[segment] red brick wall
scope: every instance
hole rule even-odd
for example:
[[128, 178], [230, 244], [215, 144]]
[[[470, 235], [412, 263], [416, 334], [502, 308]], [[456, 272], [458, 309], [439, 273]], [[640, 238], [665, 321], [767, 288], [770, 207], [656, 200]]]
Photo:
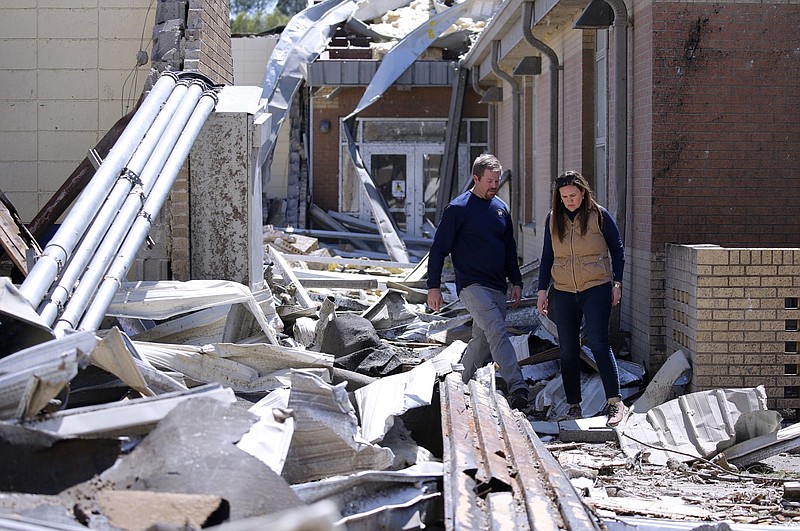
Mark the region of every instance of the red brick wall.
[[[635, 44], [629, 47], [629, 125], [629, 155], [628, 220], [625, 237], [626, 253], [624, 300], [620, 307], [620, 319], [624, 324], [623, 328], [631, 333], [630, 348], [634, 361], [645, 364], [653, 374], [671, 352], [666, 351], [664, 335], [664, 247], [652, 247], [653, 227], [652, 207], [653, 121], [652, 105], [654, 90], [652, 69], [653, 63], [653, 12], [651, 3], [642, 2], [635, 10], [636, 24], [629, 31], [630, 41]], [[610, 53], [613, 57], [613, 47]]]
[[800, 228], [800, 216], [790, 215], [800, 203], [800, 106], [800, 56], [797, 52], [800, 5], [769, 3], [656, 3], [653, 7], [653, 249], [660, 252], [666, 243], [712, 243], [724, 246], [756, 247], [797, 245]]
[[[338, 126], [340, 118], [347, 116], [357, 105], [364, 92], [364, 87], [344, 88], [329, 100], [325, 96], [312, 98], [312, 114], [314, 122], [312, 167], [313, 175], [313, 203], [325, 210], [338, 210], [339, 164], [339, 148], [340, 142]], [[385, 117], [390, 118], [447, 118], [449, 110], [451, 94], [451, 87], [424, 87], [411, 90], [389, 89], [382, 97], [359, 114], [359, 118]], [[464, 101], [464, 118], [486, 118], [486, 104], [478, 104], [479, 96], [469, 88]], [[318, 124], [323, 120], [328, 120], [331, 125], [330, 132], [323, 134], [318, 131]]]
[[185, 53], [184, 70], [197, 70], [206, 75], [216, 83], [233, 84], [233, 62], [231, 44], [229, 15], [230, 11], [230, 0], [190, 0], [185, 37]]

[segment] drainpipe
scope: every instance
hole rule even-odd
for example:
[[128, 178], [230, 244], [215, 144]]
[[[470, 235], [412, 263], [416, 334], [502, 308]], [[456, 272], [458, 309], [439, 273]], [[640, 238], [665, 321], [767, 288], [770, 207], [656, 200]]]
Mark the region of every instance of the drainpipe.
[[165, 73], [158, 80], [143, 103], [108, 154], [92, 179], [78, 198], [59, 229], [47, 245], [20, 287], [20, 292], [36, 309], [69, 258], [84, 233], [87, 221], [92, 219], [105, 201], [108, 192], [155, 119], [162, 106], [176, 85], [179, 77], [171, 73]]
[[606, 0], [614, 12], [614, 20], [612, 24], [614, 41], [614, 144], [614, 161], [615, 188], [618, 201], [616, 219], [623, 241], [625, 241], [627, 209], [627, 58], [627, 39], [628, 13], [624, 0]]
[[[500, 48], [500, 40], [492, 40], [491, 69], [494, 74], [511, 85], [512, 91], [512, 122], [511, 126], [512, 136], [512, 173], [511, 190], [512, 216], [519, 216], [520, 212], [520, 190], [523, 179], [521, 174], [520, 155], [520, 137], [519, 130], [520, 102], [520, 91], [519, 84], [513, 76], [503, 71], [499, 68], [498, 59]], [[514, 227], [515, 240], [518, 239], [518, 230], [519, 222]], [[516, 178], [516, 183], [512, 180]]]
[[[493, 152], [495, 149], [494, 129], [493, 127], [495, 120], [495, 108], [493, 104], [489, 103], [488, 105], [487, 114], [488, 125], [487, 130], [487, 144]], [[478, 65], [474, 65], [471, 70], [472, 84], [473, 88], [482, 98], [487, 92], [481, 88], [479, 81], [480, 76], [479, 71], [480, 69]], [[469, 161], [470, 168], [473, 161]]]
[[558, 140], [559, 110], [559, 80], [561, 67], [556, 52], [539, 39], [535, 38], [532, 32], [533, 24], [534, 3], [526, 0], [523, 4], [523, 18], [522, 25], [523, 35], [527, 43], [548, 57], [550, 64], [550, 160], [550, 179], [553, 183], [558, 176], [558, 166], [559, 144]]
[[[162, 169], [159, 177], [139, 214], [136, 218], [103, 280], [89, 308], [80, 323], [79, 330], [98, 330], [106, 312], [132, 264], [141, 246], [149, 234], [152, 222], [165, 202], [186, 159], [205, 122], [217, 103], [218, 97], [214, 91], [206, 90], [202, 96]], [[64, 334], [66, 330], [56, 328], [57, 336], [59, 331]]]

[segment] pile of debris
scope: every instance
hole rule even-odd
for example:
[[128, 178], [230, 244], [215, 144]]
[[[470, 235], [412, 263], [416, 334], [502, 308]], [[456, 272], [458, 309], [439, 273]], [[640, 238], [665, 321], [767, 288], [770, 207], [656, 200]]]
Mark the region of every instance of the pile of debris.
[[[729, 471], [797, 446], [793, 427], [780, 429], [780, 418], [766, 410], [764, 389], [730, 390], [676, 397], [689, 369], [685, 356], [677, 352], [649, 384], [642, 366], [620, 359], [624, 397], [632, 404], [630, 417], [615, 430], [596, 426], [601, 417], [557, 423], [566, 406], [558, 372], [557, 343], [552, 324], [538, 316], [532, 298], [508, 313], [507, 325], [534, 399], [530, 418], [508, 409], [490, 365], [466, 388], [460, 388], [459, 359], [471, 334], [469, 316], [457, 300], [451, 276], [444, 283], [447, 306], [434, 315], [425, 310], [425, 261], [409, 264], [332, 256], [311, 237], [266, 233], [265, 244], [269, 258], [264, 289], [256, 291], [229, 281], [141, 282], [123, 284], [107, 311], [104, 327], [96, 332], [77, 332], [18, 350], [6, 345], [0, 353], [0, 492], [0, 528], [147, 529], [155, 525], [184, 529], [219, 527], [223, 529], [379, 528], [451, 527], [468, 513], [498, 522], [498, 500], [507, 495], [522, 500], [533, 487], [518, 484], [534, 461], [552, 476], [568, 476], [589, 505], [573, 518], [583, 523], [613, 514], [716, 520], [720, 512], [653, 509], [658, 500], [643, 501], [601, 477], [653, 467], [661, 472], [724, 454]], [[480, 470], [506, 451], [476, 458], [482, 465], [458, 458], [465, 440], [451, 440], [455, 430], [472, 430], [492, 416], [500, 423], [495, 441], [488, 432], [473, 433], [477, 455], [503, 441], [514, 447], [514, 465], [493, 477]], [[4, 277], [0, 291], [3, 324], [36, 330], [14, 285]], [[584, 414], [600, 415], [605, 403], [589, 350], [584, 351]], [[546, 441], [565, 469], [556, 470], [537, 449]], [[468, 509], [452, 509], [459, 494], [471, 496]], [[464, 419], [464, 408], [475, 413], [477, 425]], [[440, 406], [441, 385], [448, 390]]]

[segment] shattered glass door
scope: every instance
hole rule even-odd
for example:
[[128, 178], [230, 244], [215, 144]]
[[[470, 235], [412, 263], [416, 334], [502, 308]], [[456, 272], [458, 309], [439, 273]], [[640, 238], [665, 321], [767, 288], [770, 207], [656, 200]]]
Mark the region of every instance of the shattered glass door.
[[[357, 120], [358, 126], [355, 135], [362, 160], [374, 183], [389, 207], [389, 212], [400, 231], [410, 236], [431, 237], [435, 231], [434, 223], [437, 203], [446, 126], [447, 122], [443, 119], [388, 119], [370, 118]], [[340, 210], [364, 222], [373, 222], [370, 203], [352, 167], [346, 142], [342, 140], [340, 156]], [[486, 150], [487, 124], [485, 119], [464, 120], [459, 138], [458, 160], [456, 166], [459, 180], [469, 179], [471, 162], [474, 157]]]
[[399, 230], [403, 232], [408, 232], [408, 219], [409, 215], [408, 208], [413, 203], [407, 202], [408, 190], [408, 154], [371, 154], [369, 161], [369, 171], [377, 188], [388, 205], [390, 214], [393, 218]]

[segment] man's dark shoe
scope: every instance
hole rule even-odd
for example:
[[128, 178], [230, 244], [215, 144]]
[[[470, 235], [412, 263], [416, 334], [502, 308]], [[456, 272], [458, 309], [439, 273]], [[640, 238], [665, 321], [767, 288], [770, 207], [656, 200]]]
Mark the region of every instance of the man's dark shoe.
[[511, 408], [519, 410], [524, 412], [529, 409], [529, 394], [528, 389], [522, 388], [514, 391], [511, 395], [509, 402]]

